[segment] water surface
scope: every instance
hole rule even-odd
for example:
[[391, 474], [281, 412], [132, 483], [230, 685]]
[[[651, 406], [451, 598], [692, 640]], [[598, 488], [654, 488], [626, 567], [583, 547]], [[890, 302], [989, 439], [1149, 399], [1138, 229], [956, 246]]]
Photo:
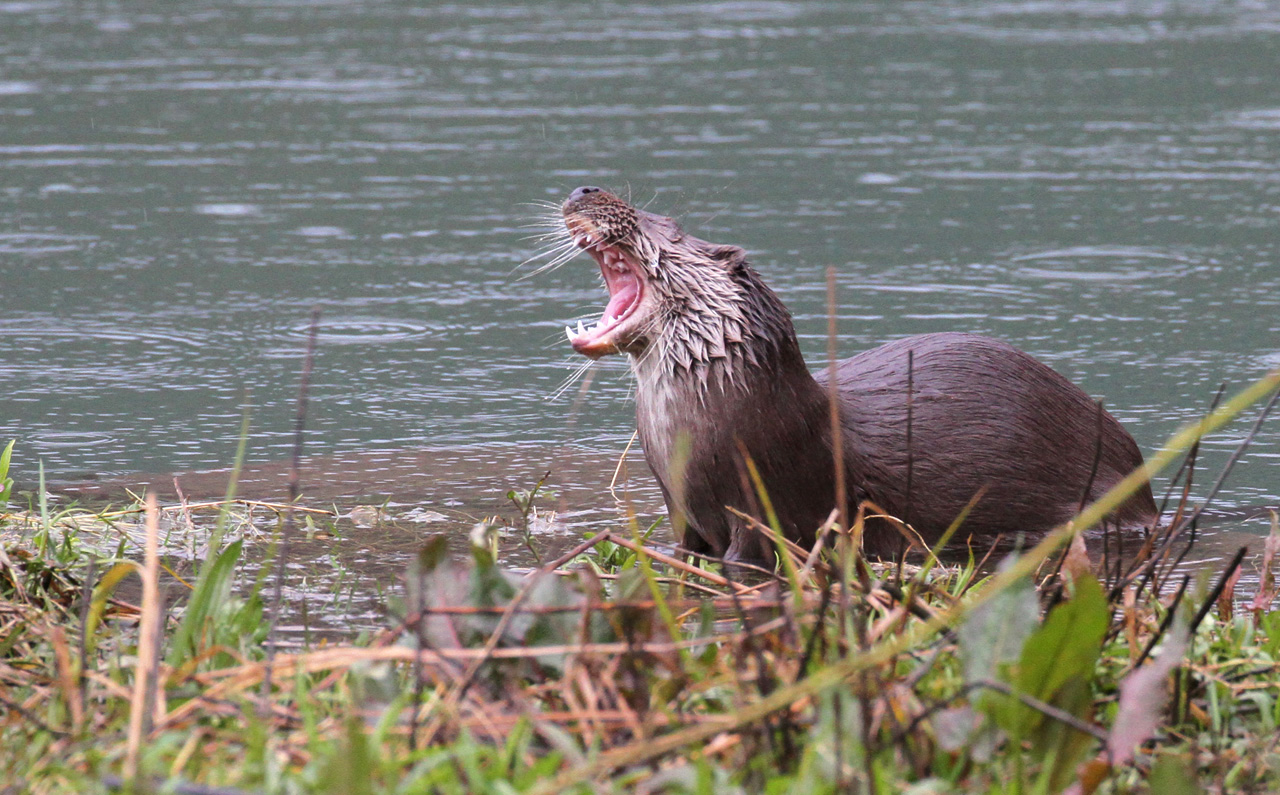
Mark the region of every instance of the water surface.
[[[551, 400], [577, 364], [560, 329], [603, 308], [596, 269], [584, 258], [554, 272], [520, 281], [536, 202], [558, 201], [578, 184], [604, 184], [716, 241], [739, 243], [792, 308], [811, 363], [825, 355], [824, 269], [837, 269], [843, 355], [910, 333], [958, 329], [998, 335], [1036, 354], [1106, 401], [1148, 451], [1205, 408], [1221, 382], [1235, 390], [1280, 363], [1280, 96], [1275, 79], [1280, 13], [1272, 4], [1127, 2], [826, 2], [418, 4], [394, 2], [187, 2], [171, 5], [0, 1], [0, 439], [17, 438], [17, 477], [31, 483], [40, 463], [54, 482], [170, 480], [169, 473], [227, 467], [234, 454], [243, 403], [253, 405], [249, 460], [269, 466], [286, 458], [309, 309], [322, 310], [306, 445], [326, 466], [306, 487], [318, 499], [395, 503], [430, 508], [501, 506], [504, 488], [528, 486], [567, 449], [609, 471], [632, 433], [625, 362], [597, 364], [584, 398], [576, 385]], [[1280, 424], [1266, 428], [1222, 497], [1227, 506], [1280, 501]], [[552, 474], [562, 512], [601, 518], [616, 508], [599, 489], [574, 489], [571, 470]], [[1208, 443], [1207, 465], [1215, 470], [1247, 430], [1244, 420]], [[421, 465], [379, 477], [378, 457]], [[653, 490], [640, 472], [634, 485], [653, 508]]]

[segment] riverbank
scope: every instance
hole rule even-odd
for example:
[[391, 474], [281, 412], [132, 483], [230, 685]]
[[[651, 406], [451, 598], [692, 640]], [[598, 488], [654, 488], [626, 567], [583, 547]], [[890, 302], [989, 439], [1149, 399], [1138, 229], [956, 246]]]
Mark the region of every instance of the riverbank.
[[[525, 543], [530, 509], [503, 527], [478, 524], [461, 554], [440, 536], [422, 543], [402, 579], [377, 587], [383, 628], [346, 637], [299, 631], [282, 606], [308, 603], [301, 584], [275, 575], [310, 558], [301, 545], [336, 532], [324, 508], [242, 502], [124, 506], [111, 515], [77, 509], [6, 514], [0, 576], [0, 754], [15, 791], [321, 792], [1059, 792], [1270, 792], [1280, 785], [1280, 612], [1271, 611], [1279, 530], [1247, 560], [1260, 572], [1256, 592], [1234, 591], [1244, 556], [1194, 581], [1165, 565], [1182, 547], [1093, 568], [1064, 532], [1007, 559], [988, 577], [979, 554], [962, 565], [893, 565], [866, 561], [856, 550], [860, 524], [832, 529], [826, 553], [781, 547], [776, 575], [674, 558], [643, 542], [647, 528], [624, 522], [524, 571], [499, 566], [496, 546]], [[195, 510], [211, 511], [203, 543], [192, 548], [188, 567], [160, 565], [160, 536]], [[128, 525], [111, 551], [80, 527]]]

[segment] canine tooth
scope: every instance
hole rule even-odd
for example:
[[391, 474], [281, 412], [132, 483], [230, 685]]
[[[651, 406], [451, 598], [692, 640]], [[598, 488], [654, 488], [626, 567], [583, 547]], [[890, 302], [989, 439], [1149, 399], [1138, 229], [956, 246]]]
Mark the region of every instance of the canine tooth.
[[587, 331], [584, 326], [583, 321], [579, 320], [578, 322], [577, 333], [579, 336], [583, 334]]
[[575, 339], [575, 334], [570, 326], [566, 326], [565, 329], [568, 340], [571, 342]]

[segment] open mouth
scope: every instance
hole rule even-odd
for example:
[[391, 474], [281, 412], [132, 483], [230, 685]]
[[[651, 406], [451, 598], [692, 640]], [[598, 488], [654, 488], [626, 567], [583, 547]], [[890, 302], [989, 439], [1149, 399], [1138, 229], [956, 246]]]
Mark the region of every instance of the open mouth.
[[566, 326], [566, 334], [575, 351], [594, 358], [609, 353], [620, 352], [622, 342], [615, 333], [634, 313], [639, 306], [643, 295], [643, 284], [635, 269], [619, 248], [604, 243], [592, 244], [587, 236], [579, 236], [575, 241], [597, 261], [609, 293], [609, 300], [601, 318], [596, 324], [586, 327], [580, 320], [576, 330]]

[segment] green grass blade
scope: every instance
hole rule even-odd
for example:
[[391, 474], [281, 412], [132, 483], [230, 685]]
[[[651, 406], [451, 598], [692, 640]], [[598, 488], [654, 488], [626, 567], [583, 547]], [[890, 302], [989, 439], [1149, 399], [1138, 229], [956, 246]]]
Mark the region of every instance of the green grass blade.
[[0, 510], [6, 508], [12, 491], [13, 481], [8, 475], [12, 453], [16, 440], [10, 440], [0, 455]]
[[215, 605], [229, 596], [236, 565], [238, 561], [243, 542], [237, 541], [229, 545], [217, 555], [212, 565], [206, 565], [202, 570], [200, 579], [193, 591], [166, 659], [167, 664], [174, 668], [179, 667], [199, 651], [198, 644], [206, 623]]

